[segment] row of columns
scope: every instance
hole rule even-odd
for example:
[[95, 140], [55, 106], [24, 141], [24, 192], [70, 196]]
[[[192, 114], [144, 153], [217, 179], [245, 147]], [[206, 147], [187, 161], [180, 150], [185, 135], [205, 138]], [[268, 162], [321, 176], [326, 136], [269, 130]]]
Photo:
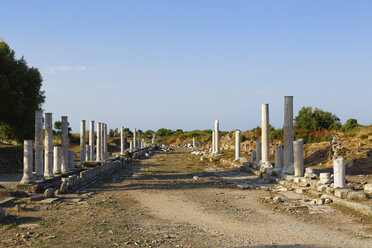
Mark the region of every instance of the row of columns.
[[[61, 147], [53, 147], [53, 122], [52, 113], [45, 113], [45, 147], [43, 144], [43, 111], [38, 109], [35, 113], [35, 140], [24, 140], [24, 174], [21, 183], [25, 184], [33, 182], [36, 180], [44, 180], [69, 171], [75, 168], [74, 152], [68, 149], [68, 116], [61, 116]], [[80, 132], [80, 162], [77, 166], [81, 167], [84, 161], [89, 160], [94, 160], [94, 142], [95, 138], [94, 127], [94, 121], [90, 121], [89, 145], [86, 144], [86, 121], [81, 119]], [[101, 161], [107, 158], [107, 124], [101, 123], [97, 123], [97, 153], [96, 160]], [[33, 175], [33, 164], [35, 168], [35, 178]], [[34, 144], [35, 146], [35, 156], [33, 152]]]
[[[45, 142], [43, 142], [43, 111], [38, 109], [35, 113], [35, 136], [34, 140], [24, 140], [24, 171], [21, 183], [27, 184], [37, 180], [43, 180], [46, 178], [51, 178], [59, 174], [64, 173], [75, 167], [73, 151], [68, 151], [68, 123], [67, 116], [61, 116], [61, 147], [53, 147], [53, 124], [52, 113], [45, 113]], [[35, 168], [35, 178], [33, 175], [33, 165]], [[34, 143], [35, 145], [35, 156], [33, 152]]]

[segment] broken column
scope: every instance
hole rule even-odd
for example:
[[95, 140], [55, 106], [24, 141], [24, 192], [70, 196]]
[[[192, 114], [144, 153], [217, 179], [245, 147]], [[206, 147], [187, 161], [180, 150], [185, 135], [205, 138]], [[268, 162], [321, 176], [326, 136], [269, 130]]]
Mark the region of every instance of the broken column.
[[124, 154], [125, 147], [124, 144], [124, 127], [121, 127], [121, 134], [120, 132], [121, 140], [121, 153], [119, 154]]
[[251, 151], [251, 164], [253, 165], [256, 161], [256, 151]]
[[196, 148], [195, 137], [193, 137], [193, 143], [192, 144], [193, 148]]
[[36, 110], [35, 113], [35, 167], [36, 179], [39, 180], [43, 180], [44, 178], [44, 170], [43, 155], [44, 157], [43, 150], [43, 115], [42, 117], [43, 112], [40, 110]]
[[56, 176], [57, 175], [61, 174], [61, 147], [54, 147], [53, 150], [53, 172]]
[[23, 184], [27, 184], [33, 182], [32, 174], [33, 172], [33, 141], [31, 140], [24, 140], [24, 146], [23, 163], [24, 167], [23, 172], [23, 177], [20, 183]]
[[346, 183], [345, 176], [345, 159], [342, 157], [336, 158], [338, 159], [333, 160], [334, 182], [334, 188], [344, 188]]
[[90, 145], [86, 145], [86, 156], [85, 160], [88, 161], [90, 161], [91, 160], [90, 156], [91, 152], [91, 148]]
[[262, 158], [261, 155], [262, 157], [261, 147], [261, 143], [258, 139], [256, 142], [256, 163], [260, 163], [260, 162]]
[[294, 168], [293, 147], [293, 96], [285, 96], [284, 103], [284, 157], [284, 164], [283, 173], [290, 174], [291, 176], [294, 172]]
[[45, 167], [44, 176], [47, 178], [51, 178], [54, 176], [53, 171], [53, 130], [52, 113], [45, 113], [45, 163]]
[[235, 161], [238, 161], [240, 157], [240, 152], [241, 138], [241, 134], [240, 130], [236, 130], [235, 135]]
[[129, 148], [131, 152], [135, 151], [133, 149], [133, 141], [131, 141], [130, 144], [130, 148]]
[[68, 161], [69, 165], [68, 165], [70, 170], [74, 169], [75, 168], [74, 155], [74, 151], [70, 150], [68, 150]]
[[219, 139], [219, 120], [215, 120], [215, 152], [216, 154], [220, 154]]
[[96, 161], [100, 161], [102, 160], [101, 157], [101, 123], [99, 122], [97, 122], [97, 134], [96, 151]]
[[90, 158], [93, 162], [94, 158], [94, 148], [95, 138], [94, 125], [94, 121], [90, 121], [90, 125], [89, 138], [89, 145], [91, 149], [90, 152]]
[[303, 145], [303, 139], [299, 139], [293, 142], [293, 148], [294, 154], [293, 152], [294, 158], [294, 176], [301, 177], [305, 176], [304, 175], [304, 170]]
[[81, 167], [86, 158], [86, 133], [85, 120], [81, 120], [80, 135], [80, 165]]
[[100, 131], [100, 144], [101, 148], [100, 149], [101, 153], [100, 156], [101, 160], [105, 160], [104, 151], [104, 140], [105, 142], [104, 135], [104, 123], [99, 123], [101, 124]]
[[155, 146], [155, 140], [156, 134], [154, 133], [152, 137], [152, 145]]
[[133, 151], [136, 151], [137, 148], [136, 143], [137, 142], [136, 137], [136, 128], [133, 128], [133, 143], [132, 147]]
[[284, 165], [284, 157], [283, 146], [280, 145], [275, 148], [275, 168], [282, 169]]
[[269, 105], [267, 104], [262, 104], [262, 124], [261, 129], [262, 149], [262, 158], [261, 156], [262, 163], [270, 162], [269, 161], [269, 137]]

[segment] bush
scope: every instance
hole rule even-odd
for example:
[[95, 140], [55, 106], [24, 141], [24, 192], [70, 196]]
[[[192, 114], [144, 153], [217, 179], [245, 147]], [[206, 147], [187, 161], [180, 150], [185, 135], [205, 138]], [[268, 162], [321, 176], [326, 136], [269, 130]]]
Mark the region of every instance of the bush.
[[295, 119], [294, 128], [297, 131], [301, 129], [306, 132], [309, 133], [321, 130], [323, 129], [328, 130], [338, 130], [341, 126], [340, 119], [336, 116], [329, 112], [324, 111], [316, 108], [313, 111], [312, 107], [302, 107]]
[[358, 124], [356, 119], [348, 119], [344, 125], [342, 127], [342, 131], [345, 132], [349, 131], [359, 126], [358, 125]]

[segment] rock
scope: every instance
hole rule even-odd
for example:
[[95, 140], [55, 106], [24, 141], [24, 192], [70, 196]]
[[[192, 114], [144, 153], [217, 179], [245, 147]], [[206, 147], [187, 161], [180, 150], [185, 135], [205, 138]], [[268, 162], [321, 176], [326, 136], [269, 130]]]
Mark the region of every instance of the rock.
[[329, 204], [333, 202], [332, 199], [328, 198], [324, 198], [324, 204]]
[[273, 200], [272, 198], [273, 203], [278, 203], [283, 202], [283, 201], [280, 196], [275, 196], [274, 198], [273, 196]]
[[248, 184], [238, 184], [237, 187], [238, 188], [243, 190], [248, 189], [253, 189], [253, 186]]
[[7, 218], [9, 215], [6, 211], [1, 208], [0, 209], [0, 221], [1, 221]]
[[43, 196], [46, 198], [50, 198], [54, 197], [55, 190], [52, 188], [47, 188], [44, 192]]
[[320, 198], [316, 200], [316, 204], [319, 205], [323, 205], [325, 202], [326, 201], [322, 198]]
[[200, 159], [202, 161], [206, 160], [207, 159], [203, 156], [201, 156]]
[[39, 202], [41, 204], [51, 204], [56, 202], [60, 199], [56, 198], [49, 198], [45, 199]]
[[299, 188], [295, 188], [295, 193], [300, 194], [302, 194], [308, 191], [310, 189], [308, 188], [301, 188], [297, 187]]
[[366, 196], [363, 192], [359, 192], [351, 191], [353, 192], [348, 192], [347, 197], [345, 197], [349, 200], [353, 200], [360, 201], [366, 200]]
[[371, 194], [372, 194], [372, 184], [365, 184], [363, 188], [364, 189], [364, 193]]
[[61, 185], [59, 191], [60, 194], [64, 194], [67, 193], [69, 185], [70, 184], [66, 181], [63, 181]]
[[323, 184], [327, 184], [331, 183], [331, 177], [330, 173], [326, 172], [328, 173], [320, 173], [320, 178], [319, 182]]
[[339, 198], [345, 199], [347, 196], [348, 192], [350, 192], [350, 190], [346, 189], [336, 188], [334, 191], [334, 195]]
[[193, 179], [193, 180], [197, 181], [195, 180], [198, 180], [199, 177], [198, 176], [194, 176]]

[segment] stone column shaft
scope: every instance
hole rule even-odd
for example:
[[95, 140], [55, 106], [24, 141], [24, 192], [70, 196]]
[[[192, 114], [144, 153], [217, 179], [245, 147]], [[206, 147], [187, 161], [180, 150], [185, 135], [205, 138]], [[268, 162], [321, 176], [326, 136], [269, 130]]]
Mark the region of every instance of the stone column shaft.
[[61, 147], [56, 147], [56, 145], [53, 149], [53, 171], [55, 175], [61, 174]]
[[105, 160], [104, 153], [104, 141], [105, 143], [104, 134], [104, 123], [101, 123], [100, 132], [100, 136], [102, 137], [100, 137], [101, 153], [100, 157], [102, 161]]
[[86, 133], [85, 120], [81, 120], [80, 135], [80, 165], [81, 167], [86, 158]]
[[74, 151], [70, 150], [68, 150], [68, 158], [69, 168], [70, 170], [74, 168], [75, 168], [74, 153], [75, 155]]
[[257, 160], [256, 155], [256, 151], [251, 151], [251, 164], [253, 165], [256, 161]]
[[262, 142], [262, 163], [269, 162], [269, 144], [269, 105], [267, 104], [262, 104], [262, 123], [261, 132], [262, 132], [261, 136]]
[[345, 173], [345, 160], [343, 157], [339, 157], [333, 161], [334, 179], [334, 188], [343, 188], [346, 186]]
[[93, 162], [94, 158], [94, 148], [95, 138], [94, 125], [94, 121], [90, 121], [90, 125], [89, 138], [89, 146], [91, 147], [90, 154], [90, 158]]
[[35, 165], [36, 179], [43, 180], [44, 178], [44, 170], [43, 155], [44, 157], [43, 150], [43, 112], [40, 110], [36, 110], [35, 113]]
[[132, 144], [133, 151], [136, 151], [137, 147], [136, 146], [137, 139], [136, 141], [136, 128], [133, 128], [133, 146]]
[[212, 153], [215, 153], [215, 132], [216, 131], [212, 130]]
[[281, 146], [277, 146], [275, 149], [275, 168], [277, 168], [282, 169], [284, 165], [284, 156], [283, 147]]
[[294, 175], [298, 177], [303, 177], [304, 175], [304, 167], [303, 148], [303, 141], [304, 140], [300, 139], [293, 142], [294, 154]]
[[108, 156], [107, 155], [108, 150], [107, 149], [108, 140], [107, 135], [107, 124], [104, 124], [104, 157], [103, 155], [104, 159], [107, 159]]
[[258, 139], [256, 142], [256, 162], [258, 163], [262, 160], [261, 143]]
[[120, 132], [121, 140], [121, 154], [124, 154], [125, 147], [124, 146], [124, 134], [125, 136], [124, 131], [124, 127], [121, 127], [121, 134]]
[[156, 135], [154, 134], [153, 133], [152, 141], [152, 145], [156, 146], [155, 145], [155, 139]]
[[20, 183], [23, 184], [27, 184], [33, 182], [32, 174], [33, 172], [33, 141], [31, 140], [24, 140], [24, 144], [23, 163], [24, 167], [23, 172], [23, 177]]
[[85, 160], [87, 161], [91, 161], [91, 156], [90, 158], [91, 153], [91, 149], [90, 145], [86, 145], [86, 156]]
[[294, 172], [294, 167], [293, 146], [293, 96], [285, 96], [284, 103], [284, 127], [283, 125], [284, 133], [284, 165], [283, 172], [287, 174], [293, 174]]
[[237, 130], [235, 133], [235, 160], [239, 160], [240, 156], [240, 152], [241, 140], [241, 134], [240, 130]]
[[220, 154], [219, 137], [219, 120], [215, 120], [215, 150], [216, 154]]
[[68, 162], [68, 121], [67, 116], [62, 116], [62, 121], [61, 126], [62, 130], [61, 139], [61, 167], [62, 173], [68, 172], [69, 171]]
[[54, 176], [53, 171], [53, 130], [52, 113], [45, 113], [45, 171], [44, 176], [47, 178], [51, 178]]
[[96, 161], [101, 161], [101, 123], [99, 122], [97, 122], [97, 135], [96, 152]]

